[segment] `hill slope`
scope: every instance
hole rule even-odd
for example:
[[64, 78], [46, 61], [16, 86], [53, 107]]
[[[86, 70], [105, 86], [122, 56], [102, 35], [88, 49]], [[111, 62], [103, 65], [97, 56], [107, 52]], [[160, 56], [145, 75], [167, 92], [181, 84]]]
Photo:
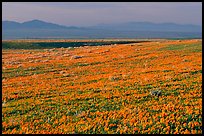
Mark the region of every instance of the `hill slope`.
[[[93, 46], [74, 48], [65, 48], [30, 50], [2, 50], [2, 134], [23, 134], [21, 133], [37, 134], [119, 134], [202, 134], [202, 123], [203, 119], [202, 100], [202, 40], [164, 40], [162, 41], [146, 42], [142, 43], [120, 44], [108, 46]], [[162, 92], [160, 97], [150, 96], [150, 91], [154, 91], [158, 89]]]

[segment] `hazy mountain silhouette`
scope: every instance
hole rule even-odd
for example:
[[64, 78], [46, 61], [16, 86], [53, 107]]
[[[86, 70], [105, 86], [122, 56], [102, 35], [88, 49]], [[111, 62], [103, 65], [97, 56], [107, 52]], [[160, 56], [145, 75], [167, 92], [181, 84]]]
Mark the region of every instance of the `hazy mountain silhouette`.
[[152, 31], [169, 32], [201, 32], [202, 28], [201, 26], [188, 24], [183, 25], [179, 24], [171, 23], [160, 23], [142, 22], [126, 22], [128, 23], [112, 24], [105, 24], [97, 25], [89, 28], [106, 29], [116, 30], [133, 31]]
[[48, 29], [61, 29], [74, 28], [78, 28], [76, 27], [69, 27], [61, 25], [56, 24], [43, 21], [39, 20], [33, 20], [29, 21], [21, 23], [16, 22], [12, 21], [3, 21], [2, 23], [3, 29], [41, 29], [39, 28]]
[[172, 23], [159, 23], [159, 24], [148, 22], [132, 22], [112, 24], [102, 24], [94, 26], [88, 27], [65, 26], [57, 24], [47, 22], [39, 20], [34, 20], [20, 23], [13, 21], [2, 21], [2, 39], [13, 39], [36, 38], [202, 38], [202, 27], [195, 25], [183, 25]]

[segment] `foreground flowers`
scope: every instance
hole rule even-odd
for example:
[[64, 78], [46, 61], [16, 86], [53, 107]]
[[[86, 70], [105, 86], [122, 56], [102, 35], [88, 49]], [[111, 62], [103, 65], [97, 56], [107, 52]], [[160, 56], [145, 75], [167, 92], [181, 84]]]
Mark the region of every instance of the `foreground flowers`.
[[[84, 47], [69, 49], [64, 48], [49, 50], [3, 50], [2, 63], [2, 134], [27, 133], [44, 133], [48, 134], [52, 133], [56, 134], [69, 133], [135, 133], [150, 134], [154, 133], [167, 134], [202, 134], [202, 128], [202, 63], [201, 50], [202, 44], [200, 40], [171, 40], [173, 41], [149, 42], [136, 44]], [[162, 90], [162, 97], [149, 96], [149, 92], [154, 89]], [[77, 59], [72, 59], [74, 56], [84, 56]]]

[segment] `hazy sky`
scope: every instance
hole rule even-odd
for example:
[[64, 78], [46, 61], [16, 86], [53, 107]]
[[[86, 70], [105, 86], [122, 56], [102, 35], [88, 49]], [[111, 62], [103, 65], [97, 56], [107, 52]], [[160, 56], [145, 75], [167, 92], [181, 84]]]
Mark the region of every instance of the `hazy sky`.
[[103, 23], [112, 23], [133, 22], [146, 21], [153, 22], [157, 23], [170, 22], [181, 24], [191, 24], [202, 25], [202, 2], [140, 2], [3, 2], [2, 7], [2, 17], [3, 21], [8, 20], [16, 21], [21, 22], [37, 19], [45, 21], [64, 25], [69, 26], [88, 26], [95, 25]]

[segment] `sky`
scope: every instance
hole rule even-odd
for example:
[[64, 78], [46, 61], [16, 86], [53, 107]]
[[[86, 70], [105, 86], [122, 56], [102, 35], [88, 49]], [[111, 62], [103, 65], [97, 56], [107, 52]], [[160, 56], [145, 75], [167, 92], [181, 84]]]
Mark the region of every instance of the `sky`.
[[23, 22], [32, 20], [37, 19], [53, 23], [69, 26], [91, 26], [101, 24], [108, 24], [130, 22], [144, 22], [144, 21], [156, 23], [162, 23], [169, 22], [181, 24], [187, 24], [202, 25], [202, 2], [2, 2], [2, 22], [7, 20], [12, 21]]

